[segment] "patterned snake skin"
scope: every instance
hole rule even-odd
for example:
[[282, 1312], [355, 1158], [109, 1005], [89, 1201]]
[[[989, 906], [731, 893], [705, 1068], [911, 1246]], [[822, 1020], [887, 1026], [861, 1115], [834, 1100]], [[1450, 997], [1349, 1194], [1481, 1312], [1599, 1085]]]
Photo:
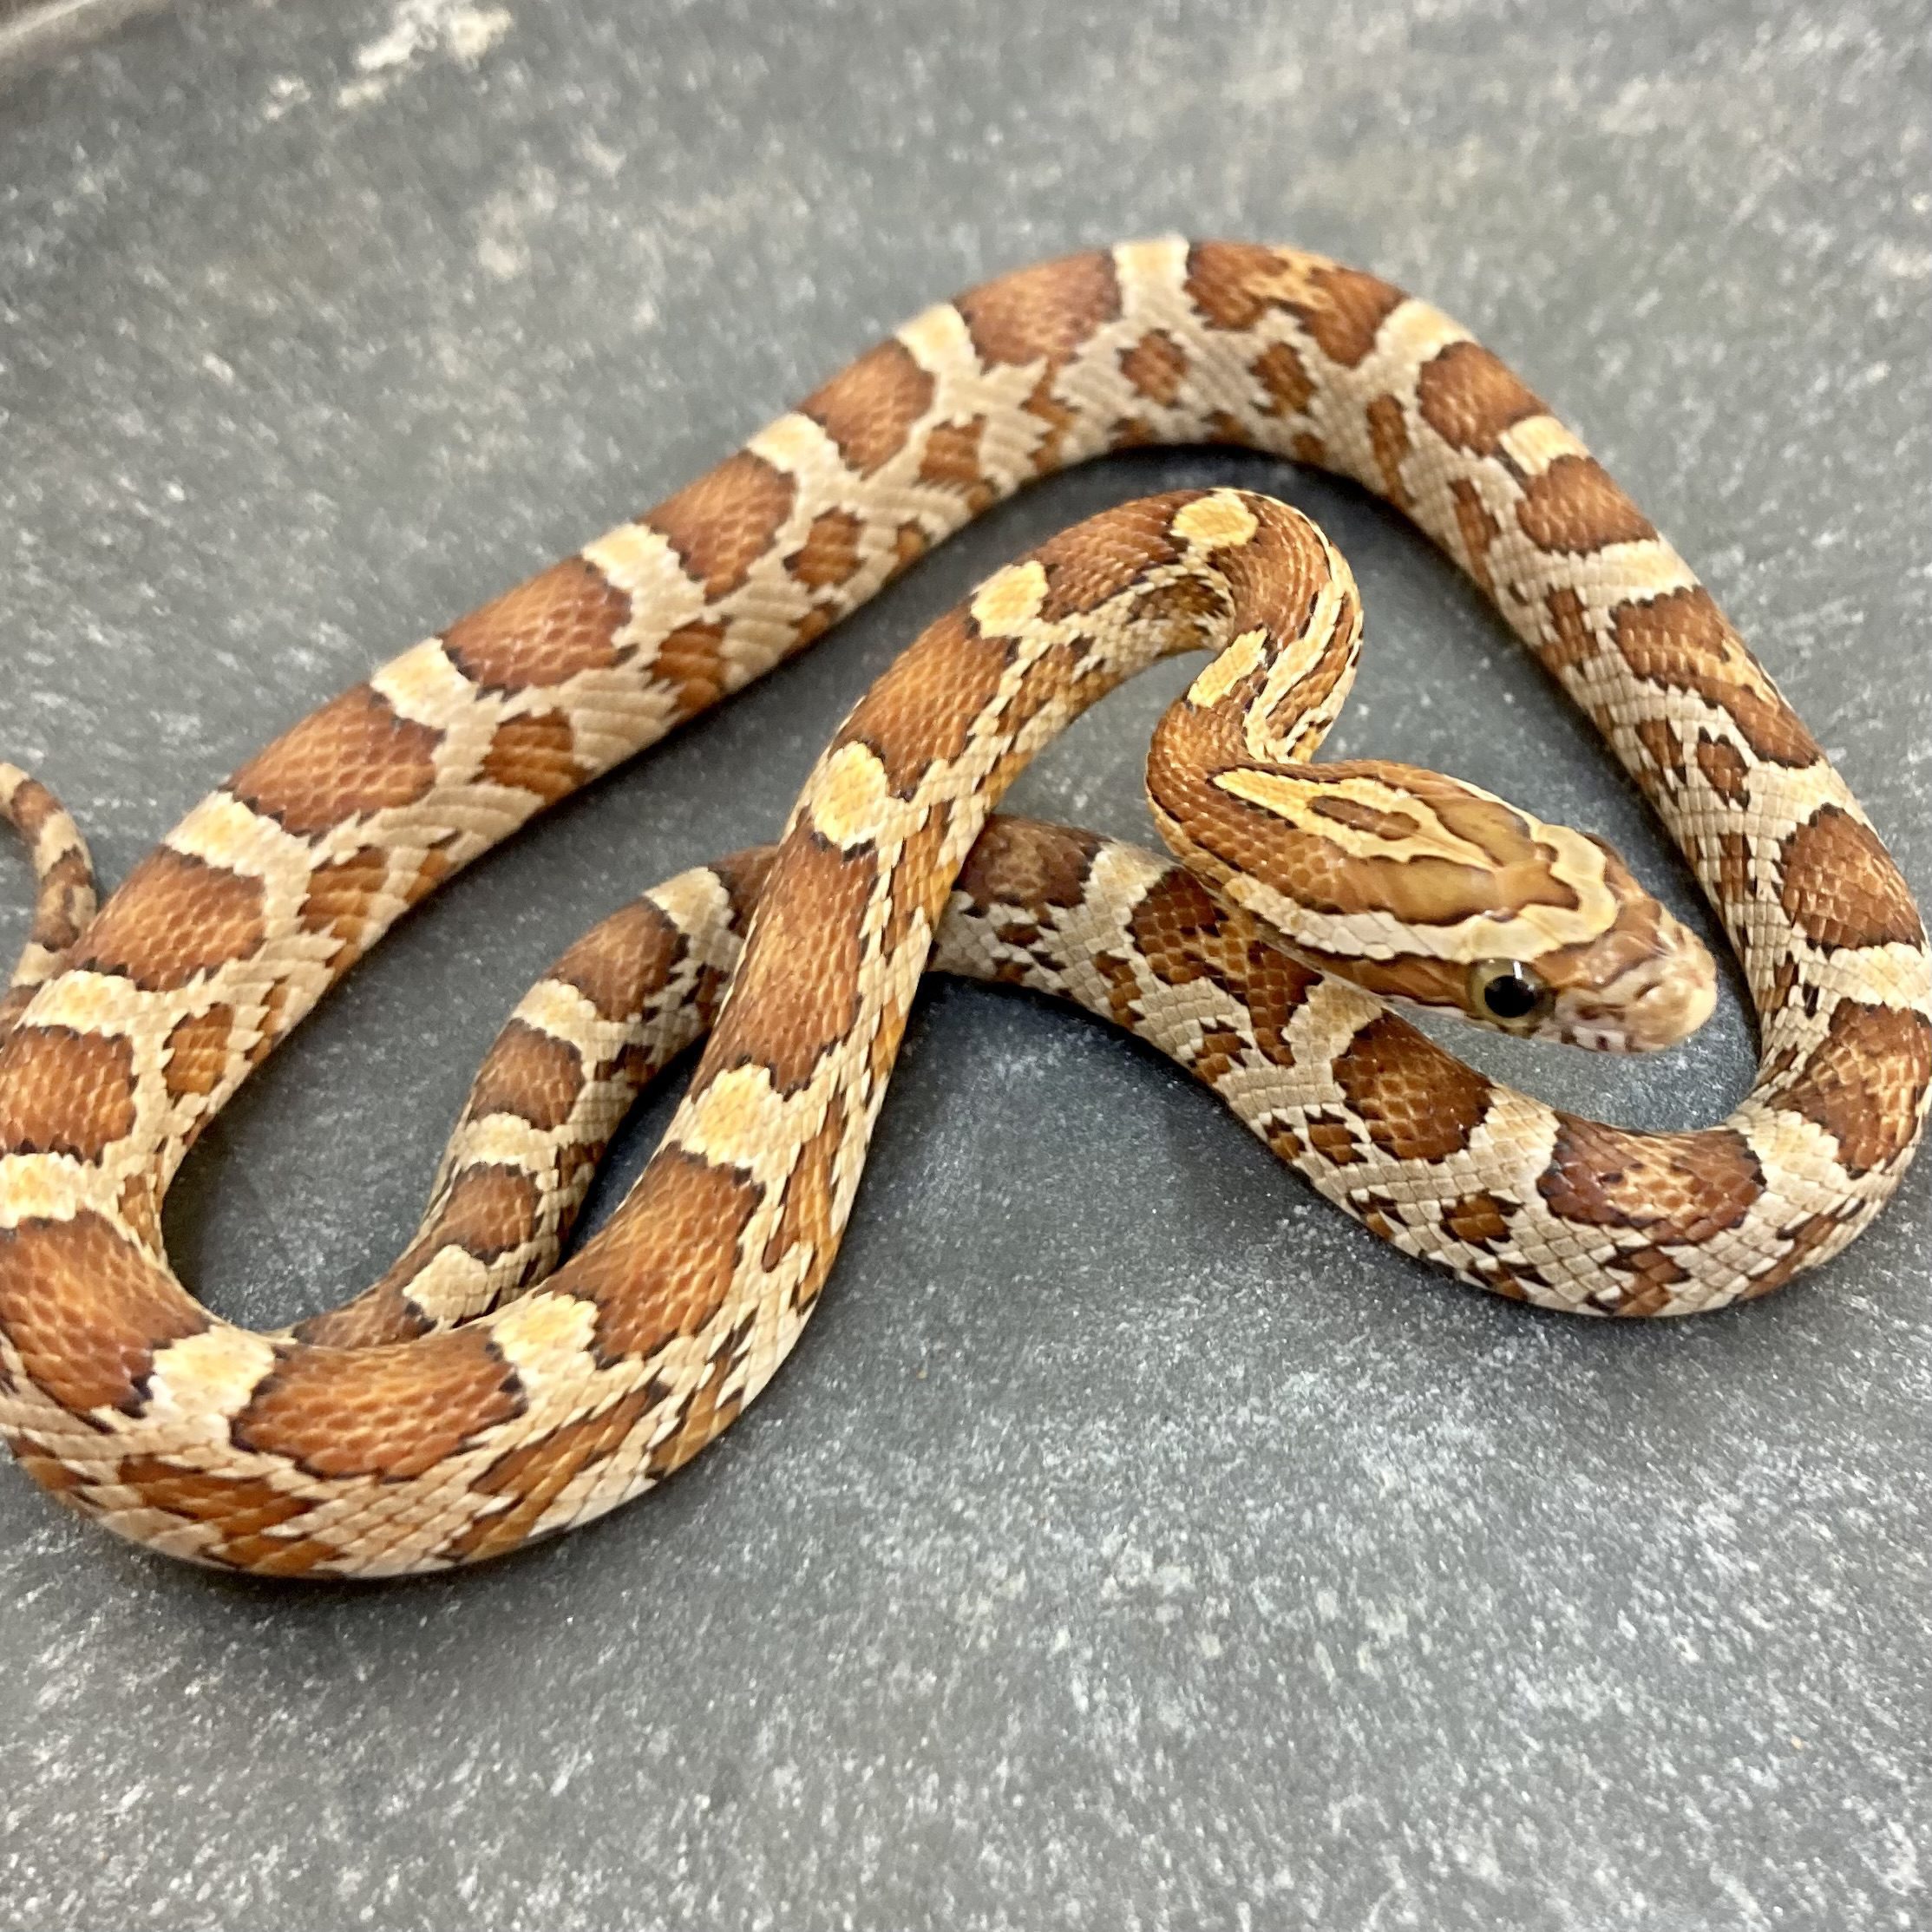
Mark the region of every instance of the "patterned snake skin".
[[[1894, 1191], [1922, 1132], [1932, 1065], [1932, 994], [1924, 931], [1906, 886], [1841, 779], [1683, 562], [1542, 403], [1454, 323], [1376, 278], [1296, 251], [1162, 239], [1011, 273], [916, 318], [684, 491], [395, 660], [296, 726], [200, 804], [93, 917], [86, 850], [49, 794], [0, 767], [0, 806], [28, 838], [43, 885], [27, 959], [0, 1016], [0, 1430], [39, 1483], [121, 1535], [189, 1560], [273, 1575], [385, 1574], [455, 1566], [588, 1520], [655, 1484], [727, 1426], [790, 1350], [829, 1271], [917, 980], [927, 965], [1054, 992], [1130, 1027], [1194, 1071], [1280, 1155], [1379, 1236], [1504, 1295], [1582, 1313], [1688, 1313], [1766, 1293], [1842, 1249]], [[779, 847], [681, 874], [580, 940], [521, 1003], [487, 1058], [442, 1162], [424, 1228], [384, 1279], [350, 1304], [275, 1336], [242, 1331], [203, 1310], [172, 1275], [159, 1235], [161, 1196], [190, 1144], [252, 1069], [405, 908], [528, 818], [814, 639], [939, 540], [1032, 478], [1129, 443], [1228, 440], [1344, 473], [1400, 508], [1467, 572], [1616, 749], [1697, 872], [1741, 959], [1762, 1031], [1760, 1077], [1727, 1121], [1699, 1133], [1633, 1133], [1555, 1111], [1467, 1068], [1387, 1010], [1379, 992], [1596, 1047], [1667, 1045], [1710, 1011], [1710, 961], [1603, 847], [1445, 779], [1376, 763], [1305, 765], [1352, 675], [1359, 617], [1346, 567], [1295, 512], [1237, 490], [1172, 494], [1096, 517], [999, 573], [924, 634], [856, 708], [814, 772]], [[1019, 766], [1084, 707], [1158, 656], [1217, 652], [1161, 724], [1149, 771], [1156, 815], [1191, 868], [1086, 834], [988, 815]], [[666, 1138], [611, 1221], [560, 1267], [559, 1249], [605, 1140], [639, 1084], [706, 1029], [711, 1039]]]

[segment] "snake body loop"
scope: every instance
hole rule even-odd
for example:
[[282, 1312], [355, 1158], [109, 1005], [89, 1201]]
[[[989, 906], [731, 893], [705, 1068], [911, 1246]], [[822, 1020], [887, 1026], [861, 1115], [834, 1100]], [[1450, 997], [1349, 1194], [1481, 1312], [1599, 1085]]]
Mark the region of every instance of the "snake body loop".
[[[462, 1564], [589, 1519], [653, 1485], [725, 1428], [789, 1352], [830, 1270], [917, 979], [927, 965], [1054, 992], [1135, 1030], [1192, 1070], [1279, 1154], [1380, 1237], [1503, 1294], [1582, 1313], [1688, 1313], [1765, 1293], [1842, 1249], [1894, 1191], [1922, 1132], [1932, 1071], [1932, 992], [1924, 929], [1903, 881], [1844, 784], [1682, 560], [1535, 395], [1448, 318], [1374, 278], [1295, 251], [1167, 239], [1090, 253], [1010, 274], [917, 318], [687, 488], [390, 663], [284, 735], [194, 809], [92, 918], [85, 849], [47, 795], [0, 769], [0, 807], [26, 831], [45, 882], [23, 978], [0, 1012], [0, 1427], [24, 1468], [67, 1503], [140, 1542], [193, 1561], [276, 1575], [384, 1574]], [[1763, 1038], [1758, 1081], [1726, 1122], [1697, 1133], [1637, 1134], [1560, 1113], [1470, 1071], [1385, 1008], [1388, 995], [1601, 1047], [1666, 1045], [1709, 1011], [1709, 961], [1603, 848], [1437, 776], [1373, 763], [1307, 766], [1352, 672], [1359, 618], [1345, 565], [1294, 512], [1241, 491], [1189, 492], [1108, 512], [1001, 572], [923, 636], [861, 703], [817, 766], [778, 847], [684, 873], [586, 934], [524, 999], [479, 1072], [416, 1239], [381, 1281], [347, 1305], [274, 1336], [245, 1332], [202, 1310], [171, 1274], [159, 1235], [161, 1196], [191, 1143], [267, 1051], [408, 907], [534, 814], [807, 645], [948, 533], [1032, 478], [1120, 446], [1232, 441], [1351, 475], [1403, 510], [1465, 571], [1606, 736], [1693, 866], [1742, 960]], [[1089, 703], [1160, 655], [1216, 652], [1161, 728], [1149, 775], [1158, 821], [1193, 869], [1088, 834], [989, 815], [1023, 763]], [[611, 1221], [560, 1267], [557, 1257], [598, 1152], [639, 1085], [707, 1029], [711, 1040], [666, 1138]]]

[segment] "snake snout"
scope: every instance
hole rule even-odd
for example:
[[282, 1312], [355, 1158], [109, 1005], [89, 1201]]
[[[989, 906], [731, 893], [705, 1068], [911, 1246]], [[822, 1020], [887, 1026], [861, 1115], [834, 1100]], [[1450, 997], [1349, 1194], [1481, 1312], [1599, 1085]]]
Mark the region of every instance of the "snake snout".
[[1660, 949], [1641, 976], [1629, 1005], [1631, 1050], [1648, 1051], [1677, 1044], [1700, 1028], [1713, 1012], [1716, 999], [1716, 968], [1711, 954], [1697, 936], [1673, 916], [1667, 914], [1660, 927]]
[[1605, 982], [1558, 998], [1552, 1030], [1572, 1044], [1603, 1051], [1649, 1052], [1677, 1045], [1697, 1031], [1711, 1017], [1716, 1000], [1716, 968], [1711, 955], [1697, 934], [1660, 907], [1644, 952]]

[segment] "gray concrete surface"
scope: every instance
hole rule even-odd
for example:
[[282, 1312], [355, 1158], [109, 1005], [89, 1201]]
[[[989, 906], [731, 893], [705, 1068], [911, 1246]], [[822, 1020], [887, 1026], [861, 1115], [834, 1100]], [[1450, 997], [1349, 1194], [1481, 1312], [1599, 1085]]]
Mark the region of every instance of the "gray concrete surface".
[[[1018, 998], [942, 985], [927, 993], [831, 1294], [796, 1357], [750, 1418], [667, 1490], [564, 1542], [462, 1578], [377, 1590], [253, 1588], [126, 1550], [0, 1472], [0, 1922], [8, 1927], [1029, 1927], [1844, 1932], [1932, 1922], [1928, 1567], [1932, 1348], [1925, 1173], [1848, 1258], [1769, 1304], [1684, 1326], [1608, 1329], [1526, 1313], [1438, 1279], [1340, 1220], [1165, 1064], [1097, 1025]], [[684, 480], [905, 313], [969, 279], [1070, 246], [1168, 227], [1301, 240], [1392, 274], [1465, 318], [1560, 404], [1712, 583], [1844, 767], [1923, 894], [1932, 888], [1927, 53], [1916, 2], [1537, 8], [1482, 0], [856, 6], [357, 0], [331, 8], [191, 3], [7, 77], [0, 108], [0, 738], [72, 801], [115, 877], [227, 768], [383, 656]], [[473, 1064], [520, 989], [568, 936], [650, 880], [771, 830], [835, 717], [919, 624], [1027, 542], [1130, 493], [1215, 477], [1277, 488], [1329, 521], [1365, 580], [1373, 649], [1339, 747], [1439, 763], [1614, 836], [1682, 903], [1686, 881], [1621, 778], [1468, 593], [1397, 521], [1347, 489], [1260, 462], [1190, 451], [1123, 460], [1054, 483], [966, 534], [809, 658], [541, 824], [410, 920], [264, 1073], [183, 1176], [167, 1225], [186, 1274], [224, 1312], [270, 1322], [341, 1297], [403, 1240]], [[1734, 1002], [1691, 1048], [1645, 1066], [1483, 1050], [1548, 1095], [1646, 1124], [1713, 1118], [1747, 1080], [1750, 1036]], [[1024, 783], [1027, 809], [1134, 832], [1142, 737], [1169, 691], [1150, 679], [1087, 719]], [[6, 858], [2, 938], [18, 933], [24, 868]], [[664, 1106], [624, 1146], [634, 1172]]]

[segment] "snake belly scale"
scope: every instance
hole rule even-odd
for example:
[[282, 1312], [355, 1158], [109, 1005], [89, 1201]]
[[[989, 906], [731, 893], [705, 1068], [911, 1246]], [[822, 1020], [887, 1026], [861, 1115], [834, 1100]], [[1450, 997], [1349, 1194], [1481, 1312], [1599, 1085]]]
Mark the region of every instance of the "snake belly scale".
[[[1379, 1236], [1503, 1295], [1579, 1313], [1691, 1313], [1766, 1293], [1841, 1250], [1895, 1190], [1922, 1133], [1932, 1070], [1932, 997], [1924, 930], [1906, 885], [1840, 777], [1683, 561], [1542, 402], [1456, 324], [1379, 279], [1303, 252], [1168, 239], [1087, 253], [1010, 274], [919, 316], [692, 485], [382, 668], [251, 759], [92, 912], [86, 849], [49, 794], [0, 770], [0, 807], [26, 834], [43, 882], [32, 942], [0, 1018], [0, 1431], [45, 1488], [126, 1536], [188, 1560], [273, 1575], [392, 1574], [472, 1562], [590, 1519], [651, 1487], [727, 1427], [793, 1346], [829, 1271], [918, 978], [928, 965], [1056, 992], [1133, 1029], [1207, 1082], [1278, 1154]], [[409, 1249], [356, 1300], [277, 1335], [245, 1332], [204, 1310], [171, 1274], [159, 1234], [161, 1196], [190, 1144], [252, 1069], [405, 908], [534, 815], [807, 645], [948, 533], [1033, 478], [1124, 445], [1231, 441], [1342, 473], [1399, 508], [1464, 569], [1603, 733], [1687, 856], [1739, 953], [1760, 1025], [1760, 1075], [1726, 1122], [1694, 1133], [1639, 1134], [1558, 1112], [1472, 1071], [1387, 1009], [1394, 996], [1598, 1047], [1666, 1045], [1710, 1010], [1710, 962], [1604, 848], [1436, 776], [1373, 763], [1307, 764], [1352, 674], [1360, 616], [1346, 565], [1295, 512], [1240, 490], [1182, 493], [1107, 512], [999, 573], [925, 634], [865, 697], [817, 765], [778, 847], [682, 874], [586, 934], [522, 1001], [481, 1070]], [[1087, 834], [990, 815], [1010, 779], [1073, 715], [1156, 657], [1215, 652], [1162, 725], [1149, 771], [1156, 818], [1187, 865]], [[560, 1250], [602, 1144], [639, 1084], [707, 1029], [711, 1038], [666, 1138], [610, 1221], [560, 1266]]]

